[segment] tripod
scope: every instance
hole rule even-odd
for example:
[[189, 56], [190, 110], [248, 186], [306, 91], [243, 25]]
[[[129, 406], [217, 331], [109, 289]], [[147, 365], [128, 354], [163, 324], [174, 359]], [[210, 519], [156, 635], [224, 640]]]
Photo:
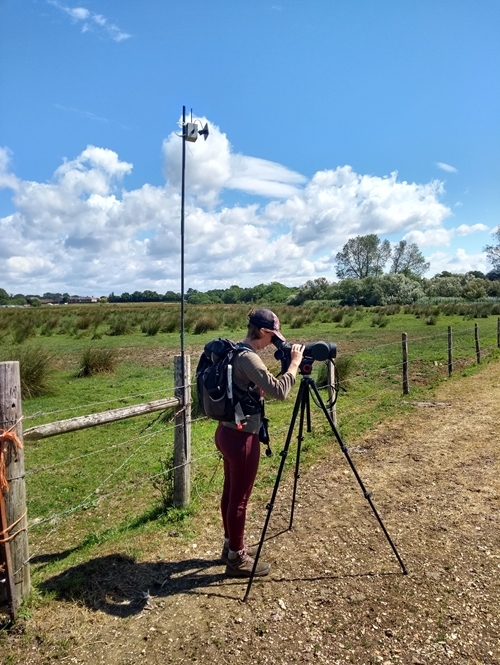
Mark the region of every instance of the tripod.
[[300, 412], [298, 435], [298, 442], [295, 467], [294, 482], [289, 528], [292, 529], [299, 472], [301, 445], [304, 438], [304, 420], [306, 419], [307, 432], [311, 432], [310, 398], [313, 394], [313, 400], [323, 412], [357, 481], [394, 553], [402, 569], [403, 574], [407, 574], [407, 570], [401, 558], [372, 501], [372, 495], [366, 489], [359, 475], [349, 454], [348, 448], [344, 443], [318, 390], [316, 383], [311, 375], [312, 363], [300, 367], [302, 377], [284, 447], [280, 454], [281, 460], [270, 502], [266, 505], [267, 513], [251, 574], [243, 601], [247, 600], [251, 589], [256, 569], [274, 505], [297, 418]]

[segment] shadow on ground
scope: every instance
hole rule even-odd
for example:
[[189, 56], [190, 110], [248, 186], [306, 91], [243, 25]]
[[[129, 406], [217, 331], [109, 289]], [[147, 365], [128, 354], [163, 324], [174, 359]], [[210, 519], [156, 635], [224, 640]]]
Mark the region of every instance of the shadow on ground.
[[206, 595], [210, 586], [219, 585], [224, 578], [224, 569], [211, 570], [219, 562], [197, 558], [179, 561], [137, 562], [131, 557], [119, 554], [113, 554], [103, 557], [99, 557], [72, 567], [61, 573], [44, 581], [39, 587], [41, 592], [49, 594], [59, 600], [79, 601], [92, 609], [123, 617], [138, 614], [145, 609], [153, 609], [160, 598], [181, 593], [185, 594], [195, 592], [202, 587]]
[[[220, 561], [196, 558], [179, 561], [137, 562], [131, 557], [119, 554], [111, 554], [104, 557], [99, 557], [72, 567], [40, 584], [39, 590], [57, 600], [84, 603], [90, 610], [101, 611], [123, 618], [139, 614], [144, 610], [154, 609], [163, 599], [180, 594], [192, 594], [201, 593], [206, 596], [212, 595], [232, 600], [242, 599], [248, 579], [228, 579], [224, 574], [224, 567], [219, 567]], [[271, 577], [258, 581], [270, 583], [287, 581], [292, 582], [314, 583], [320, 580], [335, 580], [351, 578], [394, 577], [401, 573], [375, 572], [350, 573], [344, 572], [339, 575], [308, 575], [289, 578], [277, 578]], [[242, 593], [241, 597], [228, 588], [236, 585], [241, 588]]]

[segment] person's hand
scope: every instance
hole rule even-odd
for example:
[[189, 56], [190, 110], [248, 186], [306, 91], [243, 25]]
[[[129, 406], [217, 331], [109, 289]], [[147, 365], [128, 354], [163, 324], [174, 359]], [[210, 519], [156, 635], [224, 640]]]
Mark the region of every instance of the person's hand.
[[302, 359], [305, 347], [301, 344], [293, 344], [291, 348], [291, 362], [296, 365], [299, 366]]

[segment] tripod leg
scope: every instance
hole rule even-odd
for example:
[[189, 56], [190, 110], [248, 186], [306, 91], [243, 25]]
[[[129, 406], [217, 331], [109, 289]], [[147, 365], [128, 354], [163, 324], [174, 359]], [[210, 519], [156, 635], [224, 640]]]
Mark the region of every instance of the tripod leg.
[[407, 574], [407, 570], [376, 508], [372, 500], [372, 495], [366, 489], [349, 454], [347, 446], [344, 443], [322, 399], [314, 380], [310, 377], [308, 384], [315, 396], [319, 405], [326, 417], [343, 453], [347, 460], [362, 490], [364, 496], [367, 500], [379, 524], [397, 559], [402, 569], [403, 574]]
[[304, 431], [304, 418], [307, 417], [307, 431], [310, 432], [310, 406], [309, 391], [305, 390], [301, 399], [298, 437], [298, 443], [297, 448], [293, 491], [289, 527], [290, 530], [293, 524], [294, 512], [298, 480], [300, 477], [299, 466], [300, 468], [300, 456], [302, 444], [304, 440], [303, 429]]
[[270, 502], [266, 505], [267, 511], [266, 519], [262, 530], [257, 552], [255, 556], [253, 568], [249, 580], [243, 602], [246, 601], [249, 595], [255, 574], [255, 572], [260, 556], [261, 551], [273, 509], [281, 478], [293, 433], [299, 409], [303, 417], [303, 406], [304, 396], [307, 391], [307, 387], [304, 382], [301, 382], [294, 407], [284, 447], [280, 453], [281, 459]]

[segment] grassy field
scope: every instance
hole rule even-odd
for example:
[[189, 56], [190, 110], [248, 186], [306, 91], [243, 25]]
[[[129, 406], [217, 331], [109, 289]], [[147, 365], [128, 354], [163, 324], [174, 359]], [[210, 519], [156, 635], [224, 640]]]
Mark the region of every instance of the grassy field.
[[[189, 538], [192, 527], [189, 514], [210, 507], [209, 519], [217, 520], [216, 502], [222, 478], [221, 461], [213, 446], [214, 422], [195, 418], [192, 434], [192, 506], [186, 510], [165, 509], [171, 487], [172, 448], [173, 436], [172, 412], [144, 416], [35, 442], [27, 442], [25, 452], [32, 574], [35, 586], [48, 576], [104, 551], [124, 551], [134, 555], [131, 535], [139, 531], [152, 534], [165, 529]], [[490, 305], [445, 305], [428, 307], [386, 308], [276, 307], [286, 338], [293, 341], [327, 340], [338, 344], [339, 370], [345, 369], [337, 406], [338, 426], [347, 443], [388, 417], [409, 409], [411, 401], [431, 399], [437, 383], [447, 378], [447, 345], [448, 325], [453, 328], [455, 376], [472, 371], [476, 363], [474, 327], [478, 323], [483, 362], [497, 358], [498, 312]], [[51, 394], [24, 400], [24, 428], [173, 395], [173, 356], [179, 353], [179, 306], [147, 304], [141, 305], [93, 305], [0, 311], [0, 360], [16, 360], [20, 350], [42, 349], [52, 355]], [[248, 307], [236, 305], [186, 308], [186, 351], [191, 355], [193, 372], [204, 343], [219, 335], [241, 340], [244, 335]], [[255, 496], [267, 497], [281, 458], [277, 454], [285, 438], [294, 401], [290, 399], [283, 403], [269, 402], [266, 410], [271, 420], [272, 458], [263, 457]], [[332, 443], [331, 431], [319, 410], [313, 407], [313, 432], [305, 437], [302, 459], [305, 466], [320, 458]], [[77, 377], [82, 354], [90, 348], [112, 349], [116, 358], [115, 371]], [[410, 366], [410, 396], [401, 396], [401, 333], [408, 333]], [[270, 351], [263, 356], [270, 369], [277, 374], [278, 364]]]

